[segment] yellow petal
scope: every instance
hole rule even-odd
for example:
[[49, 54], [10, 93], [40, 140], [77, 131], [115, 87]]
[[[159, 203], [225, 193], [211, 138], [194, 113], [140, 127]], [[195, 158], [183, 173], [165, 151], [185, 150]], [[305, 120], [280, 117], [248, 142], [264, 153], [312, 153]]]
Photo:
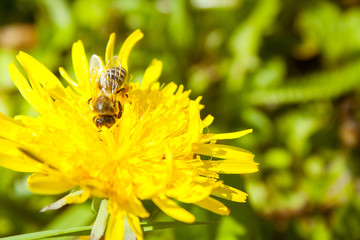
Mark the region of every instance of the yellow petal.
[[127, 214], [126, 217], [129, 224], [134, 233], [135, 233], [136, 237], [137, 240], [143, 240], [143, 233], [142, 229], [140, 225], [140, 221], [138, 217], [132, 214]]
[[258, 163], [245, 159], [245, 160], [241, 159], [237, 159], [233, 160], [231, 159], [228, 159], [224, 160], [209, 160], [203, 161], [204, 167], [207, 170], [214, 171], [218, 173], [227, 174], [240, 174], [257, 172], [258, 170]]
[[108, 128], [104, 126], [103, 126], [101, 130], [101, 134], [103, 138], [103, 141], [107, 143], [105, 144], [109, 147], [107, 148], [114, 150], [114, 153], [117, 146], [114, 137], [113, 132]]
[[[1, 122], [0, 127], [7, 122], [10, 124], [16, 125], [17, 126], [22, 127], [24, 126], [21, 122], [14, 119], [0, 112], [0, 120]], [[1, 134], [3, 132], [1, 131], [0, 131]], [[8, 128], [5, 129], [9, 130]], [[2, 134], [1, 136], [3, 136]]]
[[68, 204], [79, 204], [83, 203], [87, 200], [88, 200], [91, 195], [90, 191], [87, 189], [83, 189], [82, 191], [78, 191], [77, 194], [72, 194], [70, 193], [67, 197], [66, 195], [65, 199]]
[[218, 144], [208, 143], [210, 144], [197, 144], [194, 148], [194, 153], [202, 155], [209, 156], [226, 159], [241, 159], [245, 161], [246, 160], [250, 161], [253, 160], [254, 156], [252, 153], [243, 149], [231, 146]]
[[106, 228], [105, 240], [120, 240], [124, 238], [124, 216], [120, 214], [112, 213], [109, 218], [107, 229]]
[[180, 84], [178, 87], [177, 92], [176, 91], [175, 96], [181, 96], [183, 94], [184, 90], [184, 85]]
[[[23, 125], [19, 122], [7, 116], [0, 112], [0, 136], [5, 139], [3, 140], [4, 144], [7, 140], [8, 142], [6, 145], [3, 145], [5, 147], [4, 151], [8, 147], [16, 147], [20, 144], [14, 144], [16, 145], [12, 144], [20, 142], [18, 140], [20, 136], [25, 137], [25, 138], [29, 137], [24, 130]], [[12, 141], [14, 143], [9, 142]]]
[[[7, 140], [9, 139], [0, 138], [0, 166], [16, 171], [21, 172], [37, 172], [41, 170], [42, 164], [39, 163], [29, 158], [21, 151], [18, 148], [22, 146], [21, 144], [13, 141]], [[1, 127], [3, 126], [2, 122], [0, 120], [0, 129], [2, 133], [2, 131]], [[10, 127], [8, 129], [11, 133], [11, 129], [15, 129]]]
[[211, 125], [214, 119], [215, 118], [211, 115], [207, 115], [203, 121], [202, 119], [202, 127], [205, 128]]
[[204, 169], [200, 169], [199, 167], [199, 174], [202, 176], [212, 179], [219, 179], [219, 174], [213, 171], [208, 171]]
[[162, 90], [161, 88], [161, 92], [165, 95], [173, 95], [175, 91], [176, 91], [178, 87], [174, 82], [171, 82], [164, 87], [163, 88]]
[[122, 46], [119, 53], [119, 58], [121, 62], [123, 68], [128, 72], [128, 58], [132, 49], [137, 42], [143, 38], [143, 34], [139, 29], [135, 31], [125, 40], [125, 41]]
[[9, 73], [12, 80], [24, 98], [30, 105], [36, 109], [41, 112], [43, 110], [42, 109], [46, 108], [46, 103], [42, 97], [39, 93], [33, 90], [26, 79], [16, 67], [14, 63], [12, 61], [9, 65]]
[[45, 66], [29, 55], [21, 51], [17, 56], [18, 61], [19, 61], [27, 73], [29, 77], [30, 81], [38, 82], [42, 85], [44, 89], [47, 89], [52, 97], [56, 99], [62, 99], [66, 98], [66, 94], [65, 90], [63, 86], [57, 77], [47, 68]]
[[[85, 202], [88, 198], [84, 199], [83, 195], [87, 195], [86, 194], [89, 196], [88, 192], [84, 194], [84, 192], [83, 190], [79, 190], [79, 191], [72, 192], [64, 197], [51, 204], [44, 207], [40, 212], [44, 212], [50, 210], [55, 210], [60, 208], [67, 204], [77, 204]], [[78, 200], [80, 197], [82, 200], [83, 201]], [[76, 199], [77, 200], [72, 200], [72, 199]], [[70, 198], [70, 202], [69, 200]]]
[[221, 185], [219, 188], [215, 189], [212, 193], [212, 195], [229, 200], [236, 202], [246, 202], [247, 194], [235, 188], [225, 185]]
[[202, 137], [201, 143], [202, 142], [208, 142], [212, 140], [217, 140], [230, 139], [234, 139], [239, 138], [246, 135], [250, 133], [252, 133], [253, 130], [251, 129], [247, 129], [249, 130], [245, 130], [236, 132], [229, 133], [215, 134], [204, 134]]
[[210, 195], [213, 190], [213, 184], [191, 182], [189, 184], [177, 189], [172, 193], [166, 194], [170, 197], [176, 198], [178, 200], [185, 203], [192, 203], [197, 202], [204, 199]]
[[201, 136], [202, 129], [201, 124], [200, 114], [199, 107], [199, 102], [201, 98], [199, 98], [195, 101], [190, 101], [189, 110], [189, 122], [188, 133], [193, 143], [198, 141], [199, 136]]
[[0, 166], [16, 171], [23, 172], [36, 172], [42, 169], [42, 164], [34, 161], [21, 151], [19, 149], [22, 145], [19, 138], [22, 138], [23, 141], [29, 138], [29, 134], [24, 129], [21, 123], [1, 113], [0, 114]]
[[72, 52], [72, 56], [73, 66], [77, 81], [79, 85], [79, 87], [82, 91], [83, 94], [86, 95], [85, 98], [90, 98], [91, 94], [90, 90], [89, 71], [89, 65], [85, 52], [84, 47], [81, 41], [80, 41], [73, 43]]
[[60, 67], [59, 70], [60, 75], [64, 78], [71, 87], [66, 87], [65, 90], [69, 96], [73, 98], [83, 94], [82, 90], [79, 88], [78, 83], [73, 80], [68, 74], [64, 68]]
[[159, 195], [159, 196], [152, 198], [152, 201], [164, 212], [171, 217], [180, 221], [188, 223], [193, 223], [195, 220], [195, 216], [190, 213], [184, 209], [180, 207], [173, 201], [163, 195]]
[[22, 157], [10, 156], [3, 154], [0, 153], [0, 166], [7, 168], [14, 171], [21, 172], [35, 172], [39, 171], [39, 168], [32, 162], [30, 162]]
[[129, 207], [129, 212], [131, 212], [138, 216], [142, 218], [146, 218], [150, 216], [150, 215], [145, 208], [142, 203], [136, 196], [132, 196], [130, 200], [129, 198], [129, 203], [130, 203], [128, 207]]
[[70, 77], [64, 68], [60, 67], [59, 70], [60, 75], [67, 81], [67, 83], [75, 89], [78, 90], [77, 87], [78, 89], [78, 84]]
[[153, 83], [157, 81], [161, 74], [162, 70], [162, 63], [160, 60], [154, 59], [153, 60], [150, 66], [146, 69], [143, 79], [141, 83], [141, 89], [149, 89], [152, 84]]
[[54, 176], [50, 176], [42, 173], [33, 173], [27, 180], [28, 185], [30, 190], [35, 193], [40, 194], [49, 195], [53, 195], [63, 193], [75, 187], [75, 185], [67, 182], [60, 178]]
[[230, 214], [230, 210], [222, 203], [214, 198], [209, 197], [201, 201], [194, 203], [197, 205], [203, 208], [220, 215], [228, 215]]
[[114, 50], [116, 34], [114, 33], [113, 32], [110, 36], [106, 49], [105, 58], [106, 63], [112, 58], [114, 54]]

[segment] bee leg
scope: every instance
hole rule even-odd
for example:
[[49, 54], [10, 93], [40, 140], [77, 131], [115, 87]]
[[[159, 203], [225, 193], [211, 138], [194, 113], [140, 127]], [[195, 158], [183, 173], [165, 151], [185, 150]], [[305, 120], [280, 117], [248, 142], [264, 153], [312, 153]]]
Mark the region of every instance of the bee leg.
[[130, 89], [130, 87], [128, 86], [124, 86], [124, 87], [120, 89], [116, 92], [117, 94], [120, 93], [125, 96], [128, 97], [128, 93]]
[[92, 99], [93, 98], [89, 98], [87, 102], [89, 105], [90, 103], [90, 102]]
[[116, 92], [117, 94], [124, 91], [125, 89], [126, 88], [122, 88], [120, 89]]
[[119, 112], [117, 116], [118, 119], [120, 119], [122, 115], [122, 111], [123, 109], [121, 104], [118, 100], [117, 104], [118, 103]]

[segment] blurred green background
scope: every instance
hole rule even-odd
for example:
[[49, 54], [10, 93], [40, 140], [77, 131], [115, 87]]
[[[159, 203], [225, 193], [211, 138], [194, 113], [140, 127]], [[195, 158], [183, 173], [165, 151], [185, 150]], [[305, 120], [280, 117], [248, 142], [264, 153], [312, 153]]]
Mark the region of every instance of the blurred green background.
[[[59, 76], [58, 67], [63, 66], [72, 74], [71, 57], [72, 42], [82, 39], [89, 57], [93, 54], [104, 55], [105, 47], [110, 33], [117, 32], [117, 50], [130, 32], [140, 28], [146, 36], [135, 48], [130, 56], [129, 69], [135, 79], [140, 79], [147, 65], [155, 58], [162, 60], [165, 66], [160, 81], [184, 84], [187, 89], [192, 89], [192, 98], [202, 95], [206, 108], [202, 111], [203, 117], [211, 113], [215, 118], [210, 132], [227, 132], [253, 128], [254, 134], [227, 143], [245, 148], [257, 154], [255, 160], [260, 163], [260, 172], [243, 176], [221, 176], [227, 184], [246, 191], [249, 195], [247, 203], [224, 202], [232, 211], [231, 216], [221, 217], [194, 206], [183, 205], [194, 213], [199, 221], [220, 221], [217, 225], [192, 226], [151, 232], [146, 234], [146, 239], [209, 239], [224, 240], [247, 239], [360, 239], [360, 182], [359, 149], [360, 125], [360, 0], [322, 0], [189, 0], [118, 1], [86, 0], [69, 1], [35, 0], [1, 0], [0, 8], [0, 111], [12, 117], [19, 114], [34, 115], [30, 107], [22, 98], [10, 79], [7, 68], [19, 50], [28, 52]], [[70, 206], [57, 211], [42, 213], [37, 212], [44, 206], [56, 200], [60, 196], [48, 197], [34, 195], [26, 189], [26, 175], [0, 168], [0, 237], [43, 230], [89, 225], [94, 218], [88, 205]], [[155, 220], [169, 221], [169, 217], [159, 213]]]

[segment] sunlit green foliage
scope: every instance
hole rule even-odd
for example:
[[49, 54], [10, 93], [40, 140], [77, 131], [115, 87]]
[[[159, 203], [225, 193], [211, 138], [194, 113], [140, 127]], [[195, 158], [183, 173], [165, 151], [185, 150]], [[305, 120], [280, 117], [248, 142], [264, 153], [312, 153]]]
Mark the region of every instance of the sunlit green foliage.
[[[259, 239], [360, 239], [359, 159], [360, 113], [360, 7], [358, 0], [307, 0], [303, 1], [279, 0], [151, 0], [114, 1], [92, 0], [38, 0], [34, 1], [18, 0], [3, 0], [0, 4], [0, 111], [11, 116], [21, 114], [34, 115], [29, 105], [22, 99], [9, 78], [7, 66], [19, 50], [28, 52], [58, 75], [58, 67], [63, 66], [71, 73], [71, 44], [81, 38], [89, 55], [103, 53], [109, 34], [116, 31], [119, 43], [135, 29], [140, 28], [146, 36], [131, 54], [129, 61], [130, 72], [135, 80], [140, 80], [147, 65], [155, 58], [162, 60], [164, 65], [161, 81], [166, 82], [174, 81], [192, 90], [192, 98], [202, 94], [205, 107], [203, 115], [211, 113], [216, 119], [210, 131], [214, 132], [235, 131], [254, 127], [254, 133], [239, 140], [235, 144], [256, 153], [255, 160], [260, 163], [260, 171], [245, 177], [233, 176], [223, 176], [226, 183], [249, 192], [248, 202], [244, 204], [225, 202], [233, 212], [227, 217], [220, 217], [196, 207], [187, 206], [197, 217], [197, 221], [220, 221], [217, 225], [188, 226], [145, 233], [146, 239], [212, 239], [216, 240]], [[26, 189], [26, 175], [0, 168], [0, 236], [4, 236], [46, 230], [85, 226], [91, 224], [95, 217], [90, 210], [90, 205], [73, 206], [49, 213], [37, 213], [40, 209], [60, 196], [46, 197], [34, 195]], [[159, 213], [151, 221], [172, 221], [169, 217]]]

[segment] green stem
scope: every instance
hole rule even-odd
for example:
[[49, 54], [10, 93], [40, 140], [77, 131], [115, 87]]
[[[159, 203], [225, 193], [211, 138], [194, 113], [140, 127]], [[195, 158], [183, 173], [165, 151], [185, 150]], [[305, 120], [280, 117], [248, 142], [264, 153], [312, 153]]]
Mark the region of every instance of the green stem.
[[289, 81], [297, 83], [294, 84], [273, 89], [262, 89], [256, 90], [243, 94], [240, 101], [245, 101], [253, 105], [258, 105], [281, 104], [306, 102], [307, 101], [332, 98], [340, 96], [353, 90], [360, 85], [360, 75], [359, 71], [360, 67], [360, 60], [356, 60], [351, 63], [337, 69], [330, 71], [326, 71], [309, 75], [298, 79], [291, 80]]

